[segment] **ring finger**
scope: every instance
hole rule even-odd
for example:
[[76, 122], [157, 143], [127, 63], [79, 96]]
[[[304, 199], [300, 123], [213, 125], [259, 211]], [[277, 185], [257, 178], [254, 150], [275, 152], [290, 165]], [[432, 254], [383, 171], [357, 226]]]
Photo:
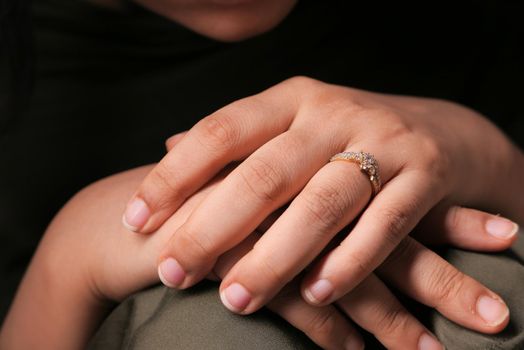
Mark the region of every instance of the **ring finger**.
[[[286, 283], [292, 279], [312, 261], [343, 227], [352, 221], [365, 206], [371, 194], [371, 186], [368, 179], [362, 174], [357, 166], [349, 166], [340, 162], [330, 162], [317, 172], [280, 218], [273, 224], [251, 251], [234, 266], [222, 283], [221, 292], [225, 305], [232, 311], [245, 314], [253, 312], [274, 296]], [[391, 174], [393, 166], [391, 162], [384, 170], [384, 174]], [[281, 249], [281, 247], [292, 247], [292, 249]], [[242, 290], [242, 299], [238, 292]], [[235, 293], [230, 293], [230, 289], [235, 290]]]

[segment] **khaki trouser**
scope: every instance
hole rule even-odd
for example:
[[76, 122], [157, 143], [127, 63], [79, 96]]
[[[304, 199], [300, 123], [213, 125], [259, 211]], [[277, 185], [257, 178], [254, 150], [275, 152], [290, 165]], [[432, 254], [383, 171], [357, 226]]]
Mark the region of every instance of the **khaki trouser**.
[[[223, 349], [313, 349], [317, 348], [307, 337], [267, 310], [263, 310], [249, 316], [237, 316], [226, 310], [220, 302], [217, 291], [217, 283], [205, 282], [187, 291], [177, 291], [158, 286], [131, 296], [114, 310], [105, 321], [91, 342], [91, 349]], [[511, 310], [511, 321], [508, 327], [499, 335], [485, 335], [465, 329], [447, 320], [435, 311], [424, 307], [421, 312], [421, 305], [401, 299], [408, 308], [417, 310], [416, 314], [438, 337], [448, 349], [473, 350], [492, 349], [524, 349], [524, 237], [521, 231], [519, 241], [512, 249], [500, 254], [482, 254], [451, 249], [439, 253], [459, 269], [480, 281], [502, 296]], [[365, 334], [367, 349], [382, 348], [369, 334]]]

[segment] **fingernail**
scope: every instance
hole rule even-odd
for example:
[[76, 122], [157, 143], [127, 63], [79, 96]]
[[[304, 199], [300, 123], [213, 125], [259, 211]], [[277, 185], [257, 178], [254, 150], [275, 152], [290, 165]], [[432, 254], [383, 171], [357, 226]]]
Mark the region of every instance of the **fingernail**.
[[127, 207], [123, 217], [123, 223], [126, 228], [132, 231], [136, 231], [143, 227], [149, 219], [150, 215], [150, 211], [148, 207], [144, 201], [136, 197]]
[[486, 230], [489, 234], [498, 238], [507, 239], [511, 238], [517, 233], [518, 229], [518, 225], [512, 221], [499, 217], [491, 219], [486, 222]]
[[500, 324], [505, 321], [509, 314], [509, 310], [505, 304], [501, 301], [487, 296], [481, 296], [478, 300], [476, 305], [478, 313], [481, 317], [488, 325], [492, 326], [496, 326]]
[[237, 283], [234, 283], [230, 285], [220, 293], [220, 297], [222, 302], [229, 310], [237, 313], [243, 311], [251, 301], [251, 296], [249, 292], [241, 285]]
[[364, 345], [362, 341], [359, 340], [359, 339], [352, 335], [349, 335], [346, 339], [344, 343], [344, 349], [349, 350], [360, 350], [364, 349]]
[[325, 279], [321, 279], [316, 282], [311, 286], [305, 290], [305, 296], [311, 303], [318, 304], [322, 302], [328, 298], [333, 292], [333, 287], [330, 281]]
[[425, 333], [420, 336], [418, 343], [418, 349], [421, 350], [442, 350], [444, 349], [441, 343], [436, 339], [432, 336], [426, 333]]
[[180, 265], [175, 259], [171, 258], [167, 258], [160, 263], [158, 267], [158, 274], [160, 279], [163, 284], [171, 288], [174, 288], [182, 284], [185, 278], [185, 273], [183, 269]]

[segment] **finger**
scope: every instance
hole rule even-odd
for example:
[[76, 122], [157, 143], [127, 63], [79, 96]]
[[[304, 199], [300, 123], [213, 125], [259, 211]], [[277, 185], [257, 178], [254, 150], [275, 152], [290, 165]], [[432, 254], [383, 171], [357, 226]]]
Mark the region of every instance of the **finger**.
[[[364, 344], [362, 339], [349, 320], [342, 315], [333, 305], [318, 307], [312, 306], [304, 302], [300, 295], [297, 281], [293, 282], [284, 288], [268, 305], [269, 309], [279, 315], [293, 326], [298, 329], [304, 332], [310, 339], [323, 348], [328, 349], [362, 349]], [[231, 250], [222, 255], [218, 260], [213, 270], [215, 275], [223, 278], [234, 264], [243, 256], [252, 249], [253, 245], [259, 240], [262, 234], [257, 231], [250, 235], [242, 242]]]
[[281, 291], [268, 305], [269, 309], [279, 315], [293, 326], [302, 331], [313, 341], [318, 345], [324, 349], [336, 349], [359, 350], [364, 348], [364, 341], [350, 322], [335, 306], [330, 305], [319, 307], [312, 306], [308, 304], [301, 298], [299, 290], [298, 283], [292, 283]]
[[[371, 187], [367, 178], [361, 174], [358, 166], [349, 166], [341, 162], [331, 162], [319, 170], [276, 222], [268, 230], [256, 245], [231, 271], [221, 285], [221, 291], [228, 297], [228, 289], [233, 285], [236, 289], [243, 288], [250, 293], [250, 302], [244, 309], [232, 308], [233, 312], [248, 313], [253, 312], [274, 296], [280, 289], [308, 265], [322, 250], [335, 235], [356, 216], [365, 205], [371, 193]], [[241, 305], [237, 300], [229, 300], [228, 305]], [[293, 249], [283, 249], [285, 246]]]
[[443, 349], [443, 347], [433, 335], [413, 316], [404, 308], [396, 298], [380, 280], [373, 274], [368, 277], [350, 293], [337, 301], [337, 305], [356, 323], [371, 333], [388, 349]]
[[[184, 279], [171, 279], [166, 275], [163, 280], [172, 281], [169, 285], [184, 288], [192, 285], [205, 276], [214, 263], [216, 258], [239, 243], [257, 227], [269, 214], [283, 205], [302, 188], [316, 171], [324, 165], [332, 150], [324, 148], [309, 135], [291, 130], [272, 140], [260, 148], [235, 169], [206, 199], [192, 214], [186, 222], [174, 234], [161, 255], [161, 263], [167, 259], [175, 260], [184, 274]], [[306, 162], [298, 155], [307, 153], [309, 157]], [[279, 152], [284, 148], [288, 152]]]
[[[285, 212], [260, 240], [252, 251], [243, 258], [230, 272], [221, 285], [221, 290], [231, 305], [236, 306], [230, 311], [246, 314], [256, 310], [269, 300], [287, 283], [311, 263], [342, 228], [352, 221], [365, 206], [371, 194], [371, 187], [368, 177], [362, 174], [358, 166], [344, 162], [330, 162], [317, 172]], [[229, 300], [228, 288], [243, 288], [251, 301], [242, 310], [238, 307], [241, 303], [236, 300]], [[387, 162], [382, 170], [386, 181], [395, 173], [394, 162]], [[379, 153], [385, 159], [391, 159], [388, 154]], [[282, 249], [282, 247], [293, 247], [293, 249]]]
[[160, 226], [186, 198], [203, 185], [228, 163], [245, 157], [274, 137], [287, 130], [295, 115], [297, 108], [295, 104], [296, 98], [293, 94], [293, 90], [286, 86], [290, 83], [284, 82], [257, 95], [240, 100], [225, 107], [198, 122], [161, 161], [144, 180], [127, 206], [122, 221], [130, 230], [138, 232], [150, 232]]
[[187, 131], [185, 131], [176, 134], [168, 138], [165, 142], [167, 152], [171, 151], [174, 147], [187, 133]]
[[518, 225], [511, 221], [502, 217], [477, 210], [458, 206], [452, 206], [444, 204], [432, 209], [417, 226], [411, 235], [424, 244], [450, 244], [456, 247], [478, 251], [500, 251], [508, 248], [516, 241], [517, 237]]
[[426, 178], [421, 179], [418, 171], [409, 171], [392, 179], [384, 188], [371, 202], [348, 237], [336, 248], [321, 260], [306, 277], [303, 283], [303, 294], [307, 301], [315, 305], [326, 304], [338, 299], [357, 285], [378, 266], [413, 228], [418, 221], [426, 214], [432, 204], [438, 202], [437, 194], [431, 180]]
[[220, 256], [210, 273], [210, 277], [220, 280], [224, 277], [239, 260], [249, 252], [264, 233], [278, 218], [281, 214], [281, 210], [277, 210], [267, 217], [258, 228], [240, 243]]
[[475, 280], [459, 271], [439, 256], [408, 236], [378, 269], [378, 273], [383, 279], [414, 299], [435, 308], [447, 318], [470, 329], [486, 333], [495, 333], [501, 331], [507, 324], [509, 320], [509, 310], [505, 304], [499, 296]]

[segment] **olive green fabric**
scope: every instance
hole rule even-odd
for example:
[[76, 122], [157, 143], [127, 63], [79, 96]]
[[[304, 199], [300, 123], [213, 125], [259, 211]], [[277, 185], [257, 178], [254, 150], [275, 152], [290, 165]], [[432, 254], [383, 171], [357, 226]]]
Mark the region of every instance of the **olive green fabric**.
[[314, 348], [306, 337], [266, 310], [247, 317], [239, 316], [231, 313], [220, 304], [216, 283], [206, 281], [188, 292], [178, 292], [161, 286], [136, 294], [117, 307], [104, 323], [93, 341], [91, 349], [288, 349], [305, 349]]
[[[180, 292], [160, 286], [133, 295], [117, 307], [105, 321], [93, 339], [90, 348], [94, 350], [131, 349], [137, 350], [148, 349], [314, 349], [318, 348], [303, 335], [279, 318], [264, 310], [248, 317], [238, 316], [227, 311], [220, 303], [216, 283], [207, 282], [187, 291]], [[441, 254], [459, 269], [480, 281], [498, 293], [504, 298], [511, 310], [511, 323], [500, 335], [485, 335], [465, 329], [447, 320], [435, 311], [427, 309], [415, 313], [435, 333], [448, 349], [467, 350], [524, 349], [524, 239], [521, 232], [520, 239], [512, 249], [501, 254], [482, 254], [452, 249], [447, 250]], [[367, 349], [383, 348], [367, 335]], [[420, 305], [407, 305], [411, 308], [420, 309]]]

